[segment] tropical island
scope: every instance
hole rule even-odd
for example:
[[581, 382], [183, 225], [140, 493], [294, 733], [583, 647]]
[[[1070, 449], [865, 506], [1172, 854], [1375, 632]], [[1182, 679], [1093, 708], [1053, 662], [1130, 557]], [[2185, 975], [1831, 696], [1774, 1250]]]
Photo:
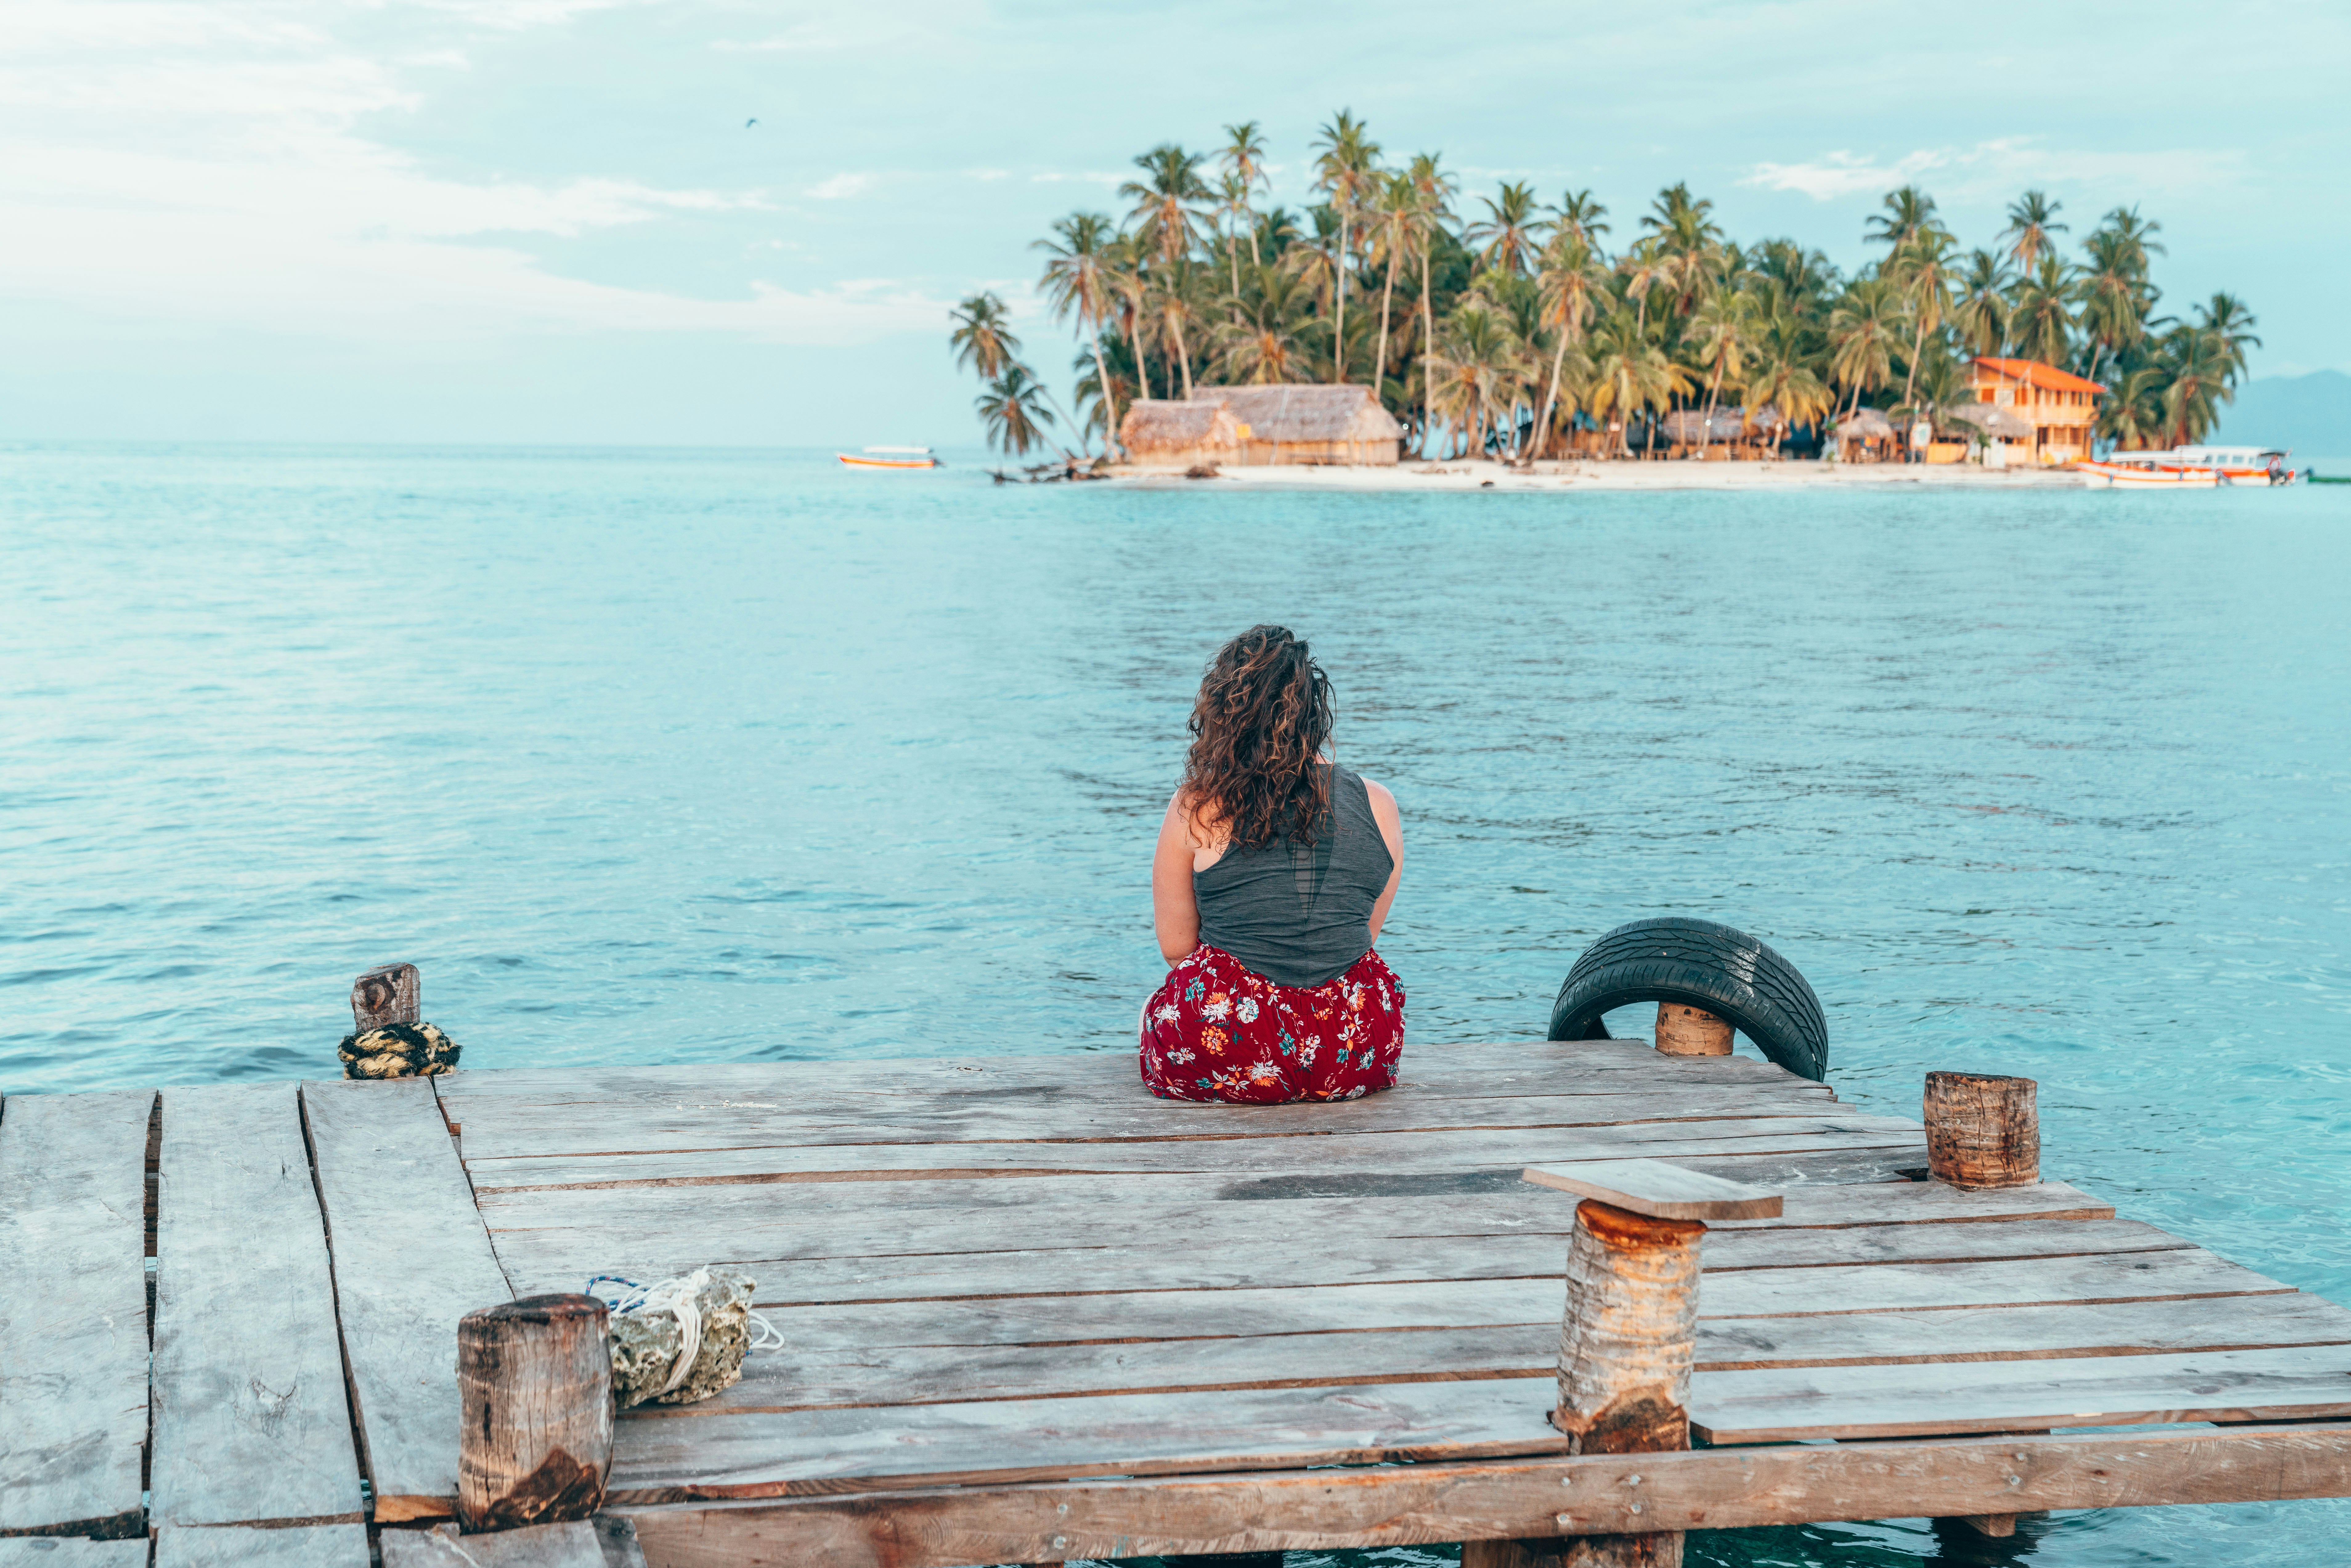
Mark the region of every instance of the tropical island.
[[1300, 212], [1268, 204], [1267, 145], [1256, 121], [1229, 126], [1213, 155], [1166, 142], [1135, 158], [1124, 217], [1078, 210], [1050, 226], [1039, 287], [1053, 316], [1079, 339], [1067, 404], [1026, 362], [1005, 301], [983, 291], [956, 308], [951, 346], [986, 386], [976, 405], [995, 447], [1019, 457], [1067, 433], [1102, 458], [1246, 450], [1274, 434], [1248, 417], [1277, 387], [1301, 462], [1343, 463], [1372, 429], [1413, 459], [1827, 455], [1868, 459], [2066, 463], [2097, 444], [2132, 451], [2202, 441], [2243, 375], [2256, 322], [2243, 300], [2225, 291], [2174, 315], [2152, 277], [2162, 225], [2116, 205], [2071, 247], [2061, 203], [2025, 191], [1991, 246], [1966, 249], [1917, 184], [1887, 192], [1865, 236], [1880, 253], [1849, 276], [1794, 238], [1734, 241], [1687, 183], [1667, 187], [1633, 223], [1616, 225], [1591, 191], [1568, 189], [1553, 203], [1522, 182], [1467, 200], [1436, 152], [1391, 163], [1364, 121], [1342, 110], [1313, 142], [1314, 203]]

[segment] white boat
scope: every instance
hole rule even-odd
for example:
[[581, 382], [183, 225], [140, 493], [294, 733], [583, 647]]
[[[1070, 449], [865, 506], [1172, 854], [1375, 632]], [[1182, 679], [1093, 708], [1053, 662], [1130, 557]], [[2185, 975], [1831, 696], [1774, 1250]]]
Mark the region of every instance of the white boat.
[[2270, 485], [2292, 483], [2296, 475], [2286, 465], [2287, 452], [2257, 447], [2193, 446], [2157, 451], [2116, 451], [2103, 460], [2082, 460], [2073, 465], [2095, 486], [2109, 487], [2214, 487], [2225, 485]]
[[935, 468], [940, 465], [927, 446], [866, 446], [859, 455], [837, 452], [837, 458], [843, 465], [859, 467], [902, 470]]

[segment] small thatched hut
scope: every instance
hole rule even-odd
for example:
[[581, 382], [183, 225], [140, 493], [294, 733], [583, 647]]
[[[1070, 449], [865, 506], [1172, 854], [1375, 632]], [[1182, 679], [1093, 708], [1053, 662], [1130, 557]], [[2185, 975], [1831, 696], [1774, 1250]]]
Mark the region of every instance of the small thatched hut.
[[1938, 424], [1955, 426], [1988, 444], [1998, 443], [2022, 444], [2029, 450], [2034, 439], [2035, 428], [2031, 422], [2011, 409], [1988, 402], [1959, 402], [1943, 410]]
[[1194, 389], [1193, 402], [1225, 408], [1242, 426], [1247, 453], [1237, 460], [1247, 465], [1394, 465], [1398, 462], [1403, 430], [1366, 386], [1276, 384]]
[[1844, 461], [1882, 461], [1898, 449], [1902, 442], [1892, 423], [1881, 411], [1866, 406], [1856, 409], [1837, 423], [1834, 433]]
[[1699, 409], [1677, 410], [1667, 413], [1661, 422], [1662, 433], [1677, 451], [1703, 449], [1715, 455], [1726, 457], [1741, 451], [1748, 455], [1763, 455], [1778, 444], [1784, 423], [1774, 407], [1767, 403], [1756, 409], [1751, 417], [1743, 407], [1719, 407], [1710, 415]]
[[1213, 402], [1140, 399], [1131, 405], [1121, 423], [1119, 438], [1131, 462], [1143, 465], [1189, 467], [1201, 465], [1243, 464], [1249, 429], [1223, 406]]

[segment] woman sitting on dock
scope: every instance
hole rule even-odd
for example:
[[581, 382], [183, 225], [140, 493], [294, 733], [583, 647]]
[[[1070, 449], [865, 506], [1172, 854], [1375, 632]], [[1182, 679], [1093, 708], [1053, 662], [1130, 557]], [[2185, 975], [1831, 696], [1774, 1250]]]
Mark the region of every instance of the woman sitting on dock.
[[1325, 756], [1332, 721], [1329, 682], [1304, 643], [1281, 626], [1259, 625], [1225, 644], [1209, 664], [1187, 727], [1195, 738], [1160, 831], [1152, 871], [1155, 932], [1171, 973], [1143, 1009], [1140, 1049], [1142, 1080], [1159, 1097], [1252, 1103], [1352, 1098], [1393, 1086], [1403, 1047], [1405, 990], [1373, 947], [1396, 891], [1403, 853], [1400, 817], [1392, 793]]

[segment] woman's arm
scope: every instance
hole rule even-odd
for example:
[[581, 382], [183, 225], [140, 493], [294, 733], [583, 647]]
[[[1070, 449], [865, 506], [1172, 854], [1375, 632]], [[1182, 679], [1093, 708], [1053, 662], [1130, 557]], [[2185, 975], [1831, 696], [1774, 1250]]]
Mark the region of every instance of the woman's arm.
[[1199, 918], [1193, 881], [1195, 855], [1190, 820], [1180, 790], [1170, 802], [1160, 831], [1153, 861], [1152, 882], [1155, 927], [1162, 956], [1172, 967], [1191, 953], [1198, 942]]
[[1370, 915], [1368, 924], [1371, 937], [1376, 943], [1397, 891], [1404, 862], [1404, 848], [1400, 814], [1395, 797], [1386, 788], [1367, 779], [1364, 782], [1371, 808], [1393, 861], [1392, 873]]

